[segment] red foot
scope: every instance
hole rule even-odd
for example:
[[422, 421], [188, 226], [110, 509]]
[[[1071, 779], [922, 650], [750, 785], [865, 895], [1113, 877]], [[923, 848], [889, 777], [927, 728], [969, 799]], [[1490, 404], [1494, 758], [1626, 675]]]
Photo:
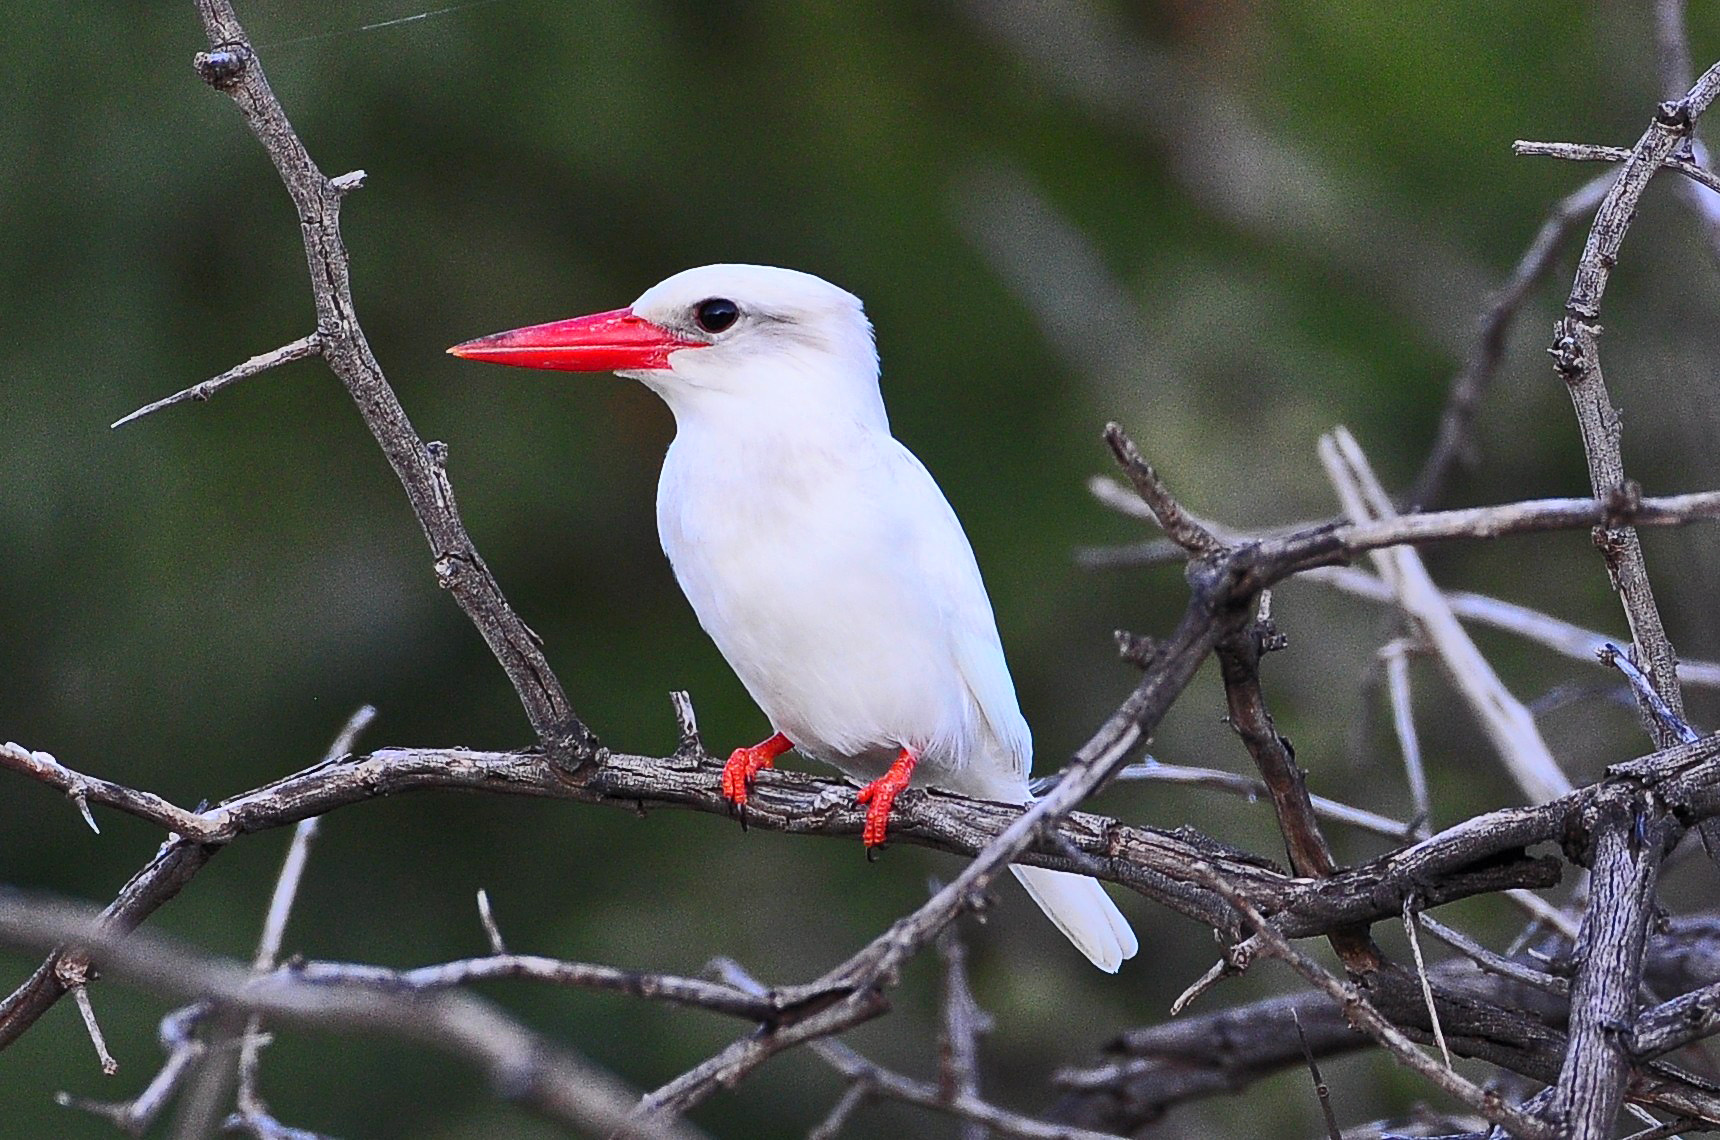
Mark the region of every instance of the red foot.
[[721, 790], [723, 797], [738, 806], [744, 806], [747, 800], [750, 783], [758, 771], [772, 767], [775, 758], [794, 746], [783, 734], [778, 733], [759, 744], [734, 750], [725, 764], [721, 779]]
[[863, 831], [863, 844], [869, 848], [881, 845], [885, 842], [887, 825], [893, 804], [898, 795], [907, 788], [918, 758], [912, 751], [903, 747], [895, 761], [883, 776], [863, 787], [857, 794], [857, 803], [869, 805], [866, 822]]

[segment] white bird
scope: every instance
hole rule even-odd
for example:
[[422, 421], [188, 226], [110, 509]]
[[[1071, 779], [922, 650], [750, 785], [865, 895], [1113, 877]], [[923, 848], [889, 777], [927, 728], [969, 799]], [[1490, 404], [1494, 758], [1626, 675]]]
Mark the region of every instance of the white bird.
[[[722, 775], [723, 795], [743, 806], [752, 777], [790, 747], [865, 783], [858, 800], [870, 806], [863, 838], [869, 848], [883, 842], [892, 801], [911, 783], [1010, 804], [1028, 804], [1031, 737], [1014, 692], [988, 596], [965, 532], [930, 473], [889, 431], [871, 326], [857, 297], [813, 275], [780, 268], [729, 263], [685, 270], [650, 288], [626, 309], [517, 329], [457, 345], [449, 352], [467, 358], [542, 369], [613, 372], [643, 382], [669, 404], [678, 430], [662, 467], [657, 503], [658, 532], [677, 579], [701, 623], [775, 730], [769, 741], [733, 752]], [[1138, 949], [1136, 937], [1097, 880], [1042, 868], [1012, 866], [1012, 871], [1056, 926], [1098, 967], [1113, 972]]]

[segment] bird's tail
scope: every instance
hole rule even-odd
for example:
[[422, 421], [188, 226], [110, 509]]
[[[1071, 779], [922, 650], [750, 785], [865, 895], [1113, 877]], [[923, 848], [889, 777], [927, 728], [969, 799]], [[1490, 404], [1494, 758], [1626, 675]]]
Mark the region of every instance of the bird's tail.
[[1115, 973], [1123, 960], [1133, 957], [1139, 948], [1137, 938], [1118, 909], [1097, 880], [1076, 874], [1037, 867], [1011, 865], [1011, 870], [1035, 902], [1058, 928], [1089, 960], [1106, 972]]

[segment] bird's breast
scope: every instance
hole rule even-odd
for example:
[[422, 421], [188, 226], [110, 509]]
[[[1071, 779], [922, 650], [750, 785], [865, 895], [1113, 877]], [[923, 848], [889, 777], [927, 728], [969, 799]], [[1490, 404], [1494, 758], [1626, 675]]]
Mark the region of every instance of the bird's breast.
[[864, 777], [874, 776], [901, 745], [955, 755], [973, 714], [937, 605], [916, 578], [912, 530], [892, 502], [888, 473], [862, 448], [837, 449], [801, 444], [773, 448], [709, 447], [679, 436], [665, 461], [658, 501], [659, 533], [680, 585], [708, 634], [775, 727], [807, 753]]

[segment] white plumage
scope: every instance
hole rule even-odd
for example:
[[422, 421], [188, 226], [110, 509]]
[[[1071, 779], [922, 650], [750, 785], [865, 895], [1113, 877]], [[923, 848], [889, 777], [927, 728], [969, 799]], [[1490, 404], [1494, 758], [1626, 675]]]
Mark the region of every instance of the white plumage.
[[[1006, 803], [1029, 803], [1030, 731], [1021, 715], [984, 585], [961, 524], [927, 470], [891, 435], [878, 386], [878, 364], [869, 323], [858, 298], [810, 274], [764, 266], [714, 265], [680, 272], [645, 292], [626, 313], [603, 318], [641, 322], [662, 333], [648, 367], [616, 368], [656, 390], [673, 411], [678, 429], [663, 466], [656, 510], [662, 545], [699, 620], [778, 733], [802, 753], [864, 781], [878, 780], [904, 748], [914, 754], [913, 783]], [[1029, 894], [1079, 949], [1104, 970], [1113, 971], [1138, 948], [1134, 934], [1096, 880], [1043, 869], [1013, 867]], [[502, 333], [492, 353], [462, 352], [508, 362]]]

